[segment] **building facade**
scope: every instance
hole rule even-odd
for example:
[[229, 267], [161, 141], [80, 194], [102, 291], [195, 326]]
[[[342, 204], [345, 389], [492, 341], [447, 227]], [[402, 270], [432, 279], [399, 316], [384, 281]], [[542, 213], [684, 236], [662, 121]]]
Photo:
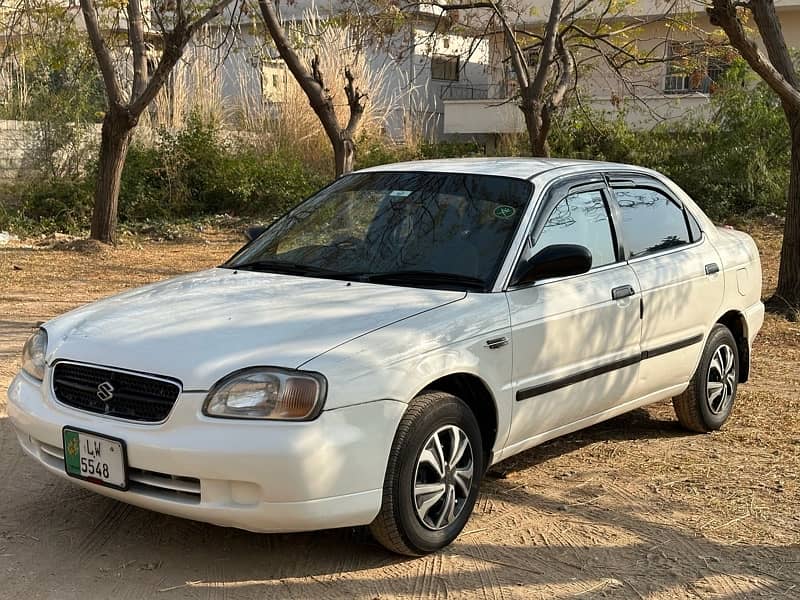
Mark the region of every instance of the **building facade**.
[[[643, 66], [630, 66], [619, 73], [599, 59], [587, 62], [579, 73], [576, 89], [583, 105], [612, 117], [622, 116], [633, 127], [651, 127], [662, 121], [710, 114], [710, 100], [735, 54], [722, 46], [725, 40], [721, 31], [711, 25], [701, 3], [691, 2], [678, 6], [678, 12], [664, 13], [674, 5], [658, 0], [643, 0], [626, 6], [617, 22], [644, 23], [629, 32], [635, 37], [639, 54], [654, 62]], [[459, 97], [451, 96], [444, 99], [444, 133], [449, 136], [490, 140], [499, 135], [525, 132], [523, 115], [517, 106], [513, 71], [508, 67], [507, 52], [500, 32], [490, 35], [488, 79], [478, 88], [466, 86]], [[800, 0], [775, 0], [787, 45], [800, 48]], [[542, 28], [550, 6], [548, 0], [532, 0], [526, 13], [536, 16], [522, 23], [522, 27], [530, 29]], [[565, 9], [579, 2], [573, 0]]]

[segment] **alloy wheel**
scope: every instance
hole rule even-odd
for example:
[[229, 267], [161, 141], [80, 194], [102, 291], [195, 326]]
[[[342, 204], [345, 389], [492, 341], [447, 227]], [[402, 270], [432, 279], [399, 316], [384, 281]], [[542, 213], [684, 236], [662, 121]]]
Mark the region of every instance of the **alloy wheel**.
[[455, 521], [463, 509], [470, 494], [474, 472], [474, 463], [472, 446], [466, 433], [457, 426], [447, 425], [436, 430], [426, 441], [418, 458], [415, 470], [413, 494], [416, 513], [422, 524], [428, 529], [437, 530], [443, 529]]
[[709, 365], [706, 388], [707, 404], [711, 413], [717, 415], [727, 410], [732, 402], [735, 388], [736, 376], [734, 351], [728, 344], [722, 344], [716, 350]]

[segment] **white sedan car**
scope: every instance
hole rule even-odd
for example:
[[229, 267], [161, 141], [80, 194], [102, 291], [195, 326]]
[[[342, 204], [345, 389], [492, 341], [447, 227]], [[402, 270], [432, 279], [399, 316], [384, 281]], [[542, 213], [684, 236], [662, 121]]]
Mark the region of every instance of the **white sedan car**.
[[150, 285], [81, 307], [42, 325], [25, 344], [23, 367], [10, 386], [8, 411], [24, 450], [52, 472], [115, 499], [172, 515], [260, 532], [295, 531], [369, 524], [376, 539], [395, 552], [418, 556], [452, 543], [469, 519], [487, 467], [540, 443], [648, 404], [672, 398], [679, 421], [691, 431], [718, 430], [730, 416], [738, 384], [747, 381], [752, 341], [762, 324], [761, 271], [756, 245], [745, 233], [715, 227], [685, 192], [659, 173], [627, 165], [563, 160], [478, 159], [417, 162], [377, 167], [347, 175], [291, 210], [220, 267]]

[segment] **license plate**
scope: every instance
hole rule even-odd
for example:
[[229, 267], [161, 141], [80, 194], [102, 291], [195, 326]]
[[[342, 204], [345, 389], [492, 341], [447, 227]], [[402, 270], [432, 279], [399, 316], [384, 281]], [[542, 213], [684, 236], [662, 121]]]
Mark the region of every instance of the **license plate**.
[[126, 451], [124, 441], [72, 428], [67, 427], [63, 428], [63, 438], [66, 473], [71, 476], [97, 484], [124, 490], [128, 488]]

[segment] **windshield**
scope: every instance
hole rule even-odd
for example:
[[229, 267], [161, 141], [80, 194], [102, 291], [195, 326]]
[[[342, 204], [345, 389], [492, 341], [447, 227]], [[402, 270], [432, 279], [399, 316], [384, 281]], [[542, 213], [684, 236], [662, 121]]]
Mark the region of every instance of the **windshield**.
[[339, 278], [404, 285], [486, 290], [490, 289], [532, 192], [532, 185], [526, 181], [494, 176], [433, 173], [358, 173], [342, 178], [304, 202], [273, 224], [256, 240], [237, 254], [224, 267], [294, 273], [310, 276]]

